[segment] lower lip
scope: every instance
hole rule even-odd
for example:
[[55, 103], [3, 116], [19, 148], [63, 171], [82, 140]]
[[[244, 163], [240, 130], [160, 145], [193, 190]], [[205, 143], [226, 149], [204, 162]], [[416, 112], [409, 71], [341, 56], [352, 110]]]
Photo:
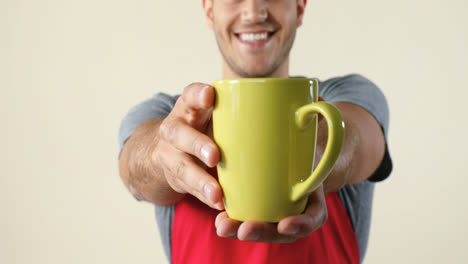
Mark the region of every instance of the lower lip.
[[266, 39], [254, 41], [253, 42], [249, 41], [245, 41], [243, 40], [236, 34], [235, 36], [238, 40], [240, 42], [243, 44], [248, 46], [252, 48], [261, 48], [265, 46], [271, 39], [271, 38], [274, 34], [269, 35]]

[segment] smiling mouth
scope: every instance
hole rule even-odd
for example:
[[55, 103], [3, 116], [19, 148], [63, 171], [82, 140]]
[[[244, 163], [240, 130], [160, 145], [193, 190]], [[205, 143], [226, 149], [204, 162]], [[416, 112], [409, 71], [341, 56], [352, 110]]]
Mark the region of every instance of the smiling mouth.
[[260, 47], [264, 46], [271, 38], [276, 32], [277, 31], [259, 31], [255, 32], [251, 32], [233, 33], [236, 37], [241, 43], [249, 45], [249, 46]]

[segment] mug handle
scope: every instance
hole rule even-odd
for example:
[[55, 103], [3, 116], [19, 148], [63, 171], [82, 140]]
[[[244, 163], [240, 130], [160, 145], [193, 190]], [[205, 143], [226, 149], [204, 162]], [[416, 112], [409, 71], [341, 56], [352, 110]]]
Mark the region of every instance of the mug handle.
[[343, 146], [344, 140], [345, 128], [343, 118], [339, 110], [334, 106], [325, 102], [316, 102], [300, 107], [295, 114], [295, 121], [297, 126], [301, 129], [305, 128], [310, 120], [309, 116], [311, 113], [315, 113], [323, 115], [327, 123], [328, 129], [328, 135], [327, 144], [323, 155], [319, 163], [315, 169], [307, 179], [292, 186], [291, 198], [294, 203], [306, 195], [312, 193], [327, 177], [333, 168]]

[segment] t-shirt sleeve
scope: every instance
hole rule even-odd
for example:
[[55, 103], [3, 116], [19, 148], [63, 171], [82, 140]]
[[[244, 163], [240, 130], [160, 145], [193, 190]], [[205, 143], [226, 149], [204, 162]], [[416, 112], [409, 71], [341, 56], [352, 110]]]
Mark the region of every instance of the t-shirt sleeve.
[[125, 143], [128, 139], [133, 133], [138, 126], [147, 121], [155, 119], [162, 119], [166, 117], [171, 111], [175, 104], [179, 96], [172, 96], [162, 93], [158, 93], [152, 97], [142, 102], [130, 109], [121, 122], [118, 139], [119, 141], [120, 153]]
[[323, 97], [328, 102], [349, 102], [360, 106], [365, 109], [374, 116], [382, 128], [385, 137], [386, 145], [384, 157], [379, 167], [368, 180], [371, 181], [381, 181], [387, 178], [391, 173], [393, 165], [388, 149], [387, 138], [389, 126], [389, 110], [387, 100], [382, 92], [374, 83], [360, 75], [356, 74], [352, 74], [341, 77], [333, 78], [319, 83], [319, 95]]

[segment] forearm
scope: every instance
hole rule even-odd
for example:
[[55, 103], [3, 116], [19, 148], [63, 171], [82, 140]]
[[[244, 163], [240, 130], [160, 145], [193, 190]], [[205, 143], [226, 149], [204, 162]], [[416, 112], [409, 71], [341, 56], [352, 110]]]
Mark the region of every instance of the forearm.
[[167, 182], [159, 162], [153, 154], [159, 140], [159, 126], [163, 120], [152, 120], [144, 123], [139, 126], [125, 144], [122, 151], [119, 162], [120, 175], [122, 180], [132, 195], [138, 200], [143, 200], [162, 206], [173, 204], [181, 199], [184, 195], [174, 191]]
[[[379, 124], [369, 112], [358, 106], [348, 103], [336, 103], [335, 105], [342, 113], [345, 124], [345, 136], [343, 148], [334, 168], [324, 183], [324, 189], [325, 193], [337, 191], [344, 186], [350, 184], [355, 184], [364, 181], [372, 175], [378, 167], [383, 159], [385, 148], [385, 143], [384, 136]], [[327, 125], [325, 119], [318, 123], [317, 153], [316, 164], [320, 159], [325, 148], [327, 137]]]

